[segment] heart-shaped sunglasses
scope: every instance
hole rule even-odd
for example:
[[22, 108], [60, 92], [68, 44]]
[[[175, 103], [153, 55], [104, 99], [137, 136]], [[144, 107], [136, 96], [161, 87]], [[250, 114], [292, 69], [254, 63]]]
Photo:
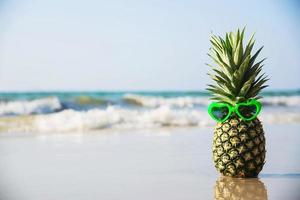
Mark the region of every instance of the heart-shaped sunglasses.
[[220, 103], [214, 102], [209, 105], [208, 110], [209, 115], [215, 120], [219, 122], [223, 122], [227, 120], [231, 115], [234, 111], [242, 120], [249, 121], [250, 121], [256, 118], [260, 112], [262, 106], [260, 102], [259, 102], [255, 99], [251, 99], [245, 102], [238, 103], [234, 106], [232, 106], [226, 103]]

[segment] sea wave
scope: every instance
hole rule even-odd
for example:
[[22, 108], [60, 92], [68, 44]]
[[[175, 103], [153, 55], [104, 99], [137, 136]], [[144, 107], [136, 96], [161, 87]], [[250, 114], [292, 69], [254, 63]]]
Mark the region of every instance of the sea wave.
[[4, 102], [0, 102], [0, 115], [25, 115], [32, 114], [45, 113], [49, 113], [57, 111], [61, 109], [62, 109], [62, 105], [57, 97], [46, 97], [48, 98], [43, 98], [32, 100], [12, 101]]
[[[56, 113], [48, 114], [33, 115], [9, 117], [4, 117], [0, 118], [0, 132], [71, 132], [81, 132], [97, 130], [138, 130], [168, 127], [211, 127], [215, 125], [215, 122], [209, 118], [208, 114], [204, 111], [192, 109], [173, 109], [167, 106], [146, 110], [136, 110], [120, 108], [112, 106], [108, 106], [105, 110], [98, 109], [94, 109], [86, 111], [64, 110]], [[283, 113], [264, 112], [261, 116], [262, 121], [266, 124], [278, 124], [282, 123], [286, 124], [293, 123], [300, 123], [300, 113], [293, 113], [289, 112]]]
[[[193, 97], [189, 96], [179, 97], [175, 97], [169, 98], [153, 96], [147, 96], [132, 94], [125, 94], [123, 97], [124, 100], [129, 103], [146, 107], [153, 108], [159, 107], [162, 106], [169, 106], [182, 108], [187, 107], [191, 108], [195, 106], [206, 106], [210, 104], [211, 100], [207, 97]], [[266, 97], [261, 100], [262, 104], [266, 106], [300, 106], [300, 96], [274, 96], [272, 97]]]
[[[133, 94], [126, 94], [117, 98], [113, 97], [100, 97], [80, 96], [76, 96], [71, 98], [57, 97], [56, 96], [39, 98], [27, 100], [0, 101], [0, 116], [13, 115], [47, 114], [52, 113], [66, 109], [80, 110], [88, 110], [98, 108], [105, 108], [112, 105], [127, 109], [129, 108], [134, 110], [138, 107], [143, 107], [147, 109], [151, 109], [165, 107], [175, 108], [179, 110], [184, 109], [194, 109], [198, 108], [203, 110], [211, 101], [209, 97], [191, 96], [168, 97], [158, 96], [152, 96]], [[270, 96], [262, 99], [261, 101], [264, 106], [275, 108], [276, 107], [295, 107], [300, 108], [300, 96]]]
[[147, 96], [138, 95], [134, 94], [125, 94], [123, 97], [124, 100], [129, 103], [142, 106], [149, 107], [153, 108], [163, 106], [170, 106], [183, 108], [184, 107], [190, 107], [190, 108], [197, 105], [207, 105], [209, 102], [209, 98], [205, 97], [192, 97], [188, 96], [178, 97], [167, 98], [163, 97]]
[[262, 103], [267, 106], [269, 105], [272, 106], [300, 106], [300, 96], [274, 96], [272, 97], [265, 97], [262, 99]]
[[208, 117], [203, 118], [203, 113], [198, 111], [178, 110], [173, 110], [168, 107], [161, 107], [156, 109], [140, 111], [120, 108], [111, 106], [104, 110], [94, 109], [88, 111], [80, 112], [72, 110], [66, 110], [61, 112], [48, 115], [43, 115], [37, 116], [33, 122], [33, 128], [38, 131], [44, 132], [59, 131], [81, 131], [105, 129], [142, 129], [146, 128], [171, 127], [207, 126], [208, 121]]

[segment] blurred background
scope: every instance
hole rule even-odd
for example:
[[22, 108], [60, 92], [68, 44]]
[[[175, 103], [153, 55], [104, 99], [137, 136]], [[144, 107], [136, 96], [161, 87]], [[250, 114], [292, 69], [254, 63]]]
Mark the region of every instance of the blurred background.
[[[287, 1], [253, 1], [249, 2], [231, 1], [162, 1], [158, 0], [144, 1], [131, 0], [125, 1], [118, 0], [104, 1], [89, 0], [85, 1], [73, 1], [1, 0], [0, 21], [1, 26], [0, 39], [0, 113], [3, 122], [1, 131], [16, 131], [15, 124], [17, 119], [19, 131], [42, 131], [50, 129], [48, 123], [53, 122], [52, 127], [65, 127], [57, 130], [97, 129], [119, 127], [194, 126], [205, 126], [212, 123], [203, 114], [209, 101], [205, 88], [210, 81], [207, 75], [209, 68], [204, 63], [211, 63], [207, 53], [210, 47], [209, 39], [212, 34], [224, 36], [226, 32], [246, 27], [246, 40], [252, 33], [256, 33], [256, 49], [264, 45], [260, 59], [266, 57], [264, 71], [271, 79], [265, 93], [264, 105], [268, 105], [267, 110], [280, 112], [285, 111], [291, 115], [288, 119], [284, 117], [279, 120], [296, 122], [300, 120], [298, 114], [300, 102], [299, 94], [300, 82], [300, 45], [299, 2], [295, 0]], [[37, 115], [42, 114], [33, 118], [14, 118], [18, 116]], [[271, 122], [273, 117], [264, 117]]]

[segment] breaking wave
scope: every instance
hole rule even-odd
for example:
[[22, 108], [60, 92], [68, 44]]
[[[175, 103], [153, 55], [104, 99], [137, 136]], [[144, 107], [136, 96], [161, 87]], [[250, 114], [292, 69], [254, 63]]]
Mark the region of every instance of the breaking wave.
[[62, 105], [57, 97], [46, 97], [48, 98], [43, 98], [32, 100], [16, 101], [0, 102], [0, 115], [26, 115], [30, 114], [49, 113], [54, 112], [62, 109]]
[[[167, 97], [155, 95], [122, 94], [118, 96], [113, 95], [109, 96], [104, 95], [100, 96], [84, 95], [66, 96], [60, 95], [49, 97], [45, 96], [42, 98], [33, 97], [27, 98], [33, 100], [17, 100], [17, 97], [12, 101], [0, 101], [0, 132], [65, 132], [103, 130], [149, 129], [153, 128], [172, 127], [201, 127], [214, 126], [215, 122], [210, 119], [206, 111], [207, 105], [211, 102], [207, 96], [171, 96]], [[300, 96], [267, 96], [261, 100], [265, 107], [260, 117], [265, 124], [281, 124], [300, 123]]]
[[[214, 126], [215, 122], [211, 120], [205, 111], [186, 109], [173, 109], [167, 106], [148, 110], [136, 110], [120, 108], [110, 106], [103, 110], [99, 109], [94, 109], [86, 111], [64, 110], [60, 112], [50, 114], [34, 115], [0, 118], [0, 131], [5, 132], [80, 132], [98, 130], [136, 130], [167, 127], [203, 127]], [[296, 123], [300, 123], [300, 114], [288, 112], [284, 113], [269, 113], [267, 112], [262, 114], [260, 118], [263, 120], [264, 124]]]
[[[111, 105], [115, 105], [124, 108], [132, 107], [133, 106], [149, 108], [157, 108], [166, 106], [171, 108], [184, 109], [197, 108], [199, 107], [204, 108], [211, 102], [208, 97], [192, 96], [167, 97], [153, 96], [148, 96], [133, 94], [126, 94], [117, 99], [97, 98], [85, 96], [80, 96], [73, 99], [63, 99], [63, 103], [58, 97], [47, 97], [29, 100], [0, 101], [0, 116], [11, 115], [45, 114], [57, 112], [67, 108], [77, 110], [85, 110], [97, 108], [104, 108]], [[270, 97], [270, 96], [262, 99], [262, 103], [266, 106], [271, 107], [300, 107], [300, 96], [276, 96]]]
[[[182, 108], [187, 107], [191, 108], [195, 106], [207, 106], [212, 101], [207, 97], [193, 97], [189, 96], [179, 97], [174, 97], [170, 98], [151, 96], [147, 96], [132, 94], [127, 94], [122, 98], [127, 102], [133, 104], [147, 107], [154, 108], [162, 106], [166, 106], [177, 107]], [[300, 96], [274, 96], [270, 97], [266, 97], [261, 100], [264, 106], [300, 106]]]
[[186, 107], [192, 107], [196, 105], [207, 105], [209, 101], [209, 99], [205, 97], [191, 97], [187, 96], [183, 97], [178, 97], [168, 98], [160, 97], [146, 96], [131, 94], [128, 94], [124, 95], [123, 99], [129, 103], [147, 107], [153, 107], [166, 106], [181, 107], [179, 108]]
[[264, 97], [262, 100], [263, 104], [269, 106], [300, 106], [300, 96], [274, 96], [272, 97]]

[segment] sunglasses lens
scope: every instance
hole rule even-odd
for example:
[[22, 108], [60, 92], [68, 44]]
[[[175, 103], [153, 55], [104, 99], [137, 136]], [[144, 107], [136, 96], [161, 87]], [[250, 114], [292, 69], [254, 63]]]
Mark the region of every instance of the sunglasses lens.
[[222, 120], [226, 118], [229, 112], [229, 111], [228, 107], [213, 107], [211, 110], [211, 114], [218, 120]]
[[254, 105], [242, 105], [238, 107], [238, 111], [244, 118], [249, 119], [256, 115], [258, 110], [257, 111], [257, 107]]

